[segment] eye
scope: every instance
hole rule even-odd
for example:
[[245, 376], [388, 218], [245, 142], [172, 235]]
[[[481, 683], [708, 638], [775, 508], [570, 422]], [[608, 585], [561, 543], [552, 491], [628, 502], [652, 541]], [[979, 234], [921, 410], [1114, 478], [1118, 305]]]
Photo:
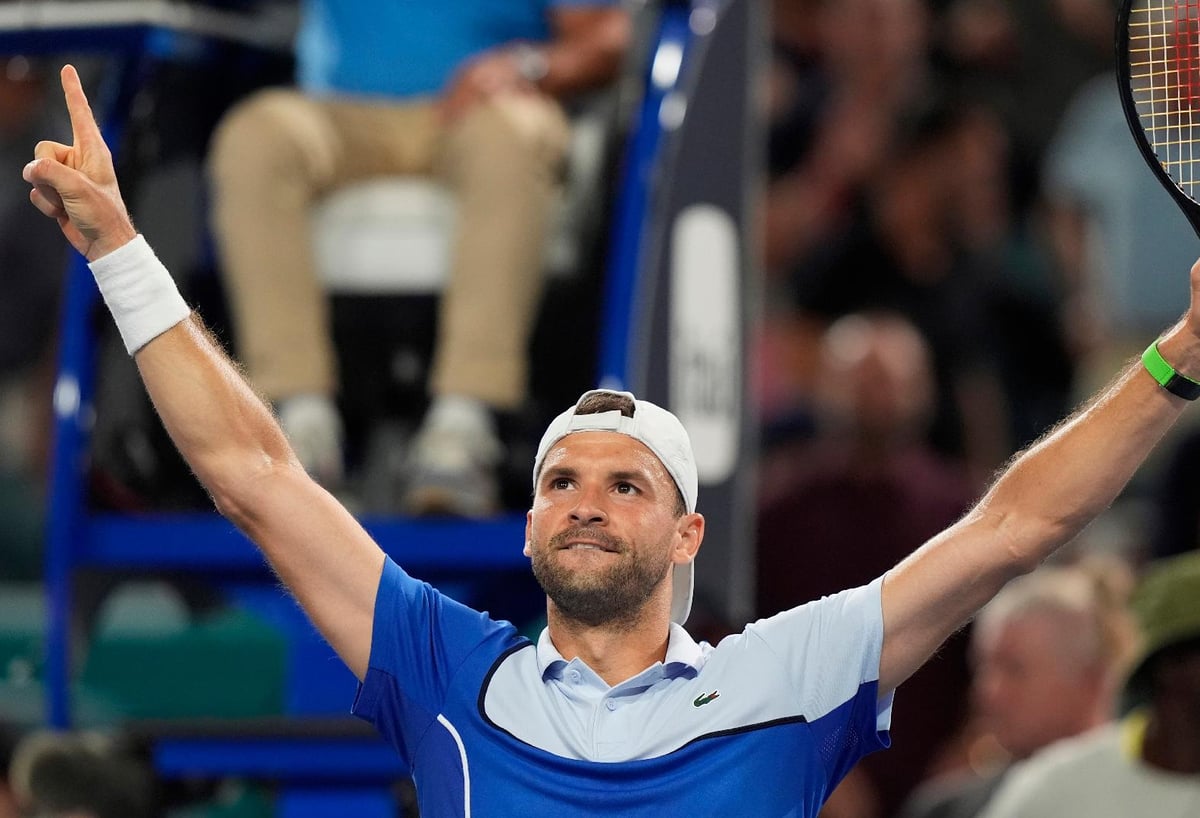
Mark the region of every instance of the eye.
[[627, 482], [621, 482], [616, 484], [615, 490], [616, 488], [617, 493], [631, 495], [638, 493], [638, 488], [631, 483]]
[[556, 477], [550, 483], [550, 488], [557, 490], [564, 490], [570, 488], [571, 482], [568, 478], [562, 477]]

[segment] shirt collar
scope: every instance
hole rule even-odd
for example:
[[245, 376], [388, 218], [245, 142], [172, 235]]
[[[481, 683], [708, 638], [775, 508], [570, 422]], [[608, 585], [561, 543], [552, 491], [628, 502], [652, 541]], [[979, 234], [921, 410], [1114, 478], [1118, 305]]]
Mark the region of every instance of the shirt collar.
[[[673, 677], [688, 674], [693, 676], [698, 673], [704, 662], [705, 654], [700, 645], [696, 643], [682, 626], [671, 622], [665, 659], [662, 663], [656, 662], [647, 669], [662, 667], [662, 677]], [[536, 658], [539, 671], [543, 680], [560, 677], [563, 671], [569, 663], [554, 646], [547, 627], [542, 630], [536, 645]]]

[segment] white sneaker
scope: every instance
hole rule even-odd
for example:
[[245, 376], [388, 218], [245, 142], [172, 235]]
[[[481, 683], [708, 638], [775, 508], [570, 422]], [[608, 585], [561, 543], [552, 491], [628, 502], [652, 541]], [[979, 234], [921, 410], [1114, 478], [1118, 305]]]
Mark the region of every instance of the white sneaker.
[[495, 433], [492, 419], [486, 407], [474, 401], [455, 398], [440, 398], [430, 412], [412, 442], [407, 464], [408, 479], [401, 505], [406, 513], [417, 516], [449, 516], [479, 518], [490, 516], [499, 510], [499, 483], [497, 468], [503, 456], [503, 447]]
[[343, 429], [340, 415], [332, 399], [325, 395], [313, 394], [300, 394], [278, 402], [278, 420], [300, 462], [311, 476], [325, 487], [331, 489], [339, 486], [344, 477], [343, 446]]

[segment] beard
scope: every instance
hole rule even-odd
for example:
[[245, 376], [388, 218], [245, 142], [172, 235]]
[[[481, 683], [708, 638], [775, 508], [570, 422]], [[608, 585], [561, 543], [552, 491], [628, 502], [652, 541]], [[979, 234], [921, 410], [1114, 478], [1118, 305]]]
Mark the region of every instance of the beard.
[[[576, 528], [556, 534], [547, 544], [532, 549], [532, 570], [540, 586], [564, 617], [590, 627], [604, 626], [621, 627], [632, 625], [659, 584], [663, 581], [672, 565], [666, 549], [661, 549], [661, 558], [655, 557], [659, 549], [631, 549], [627, 543], [602, 531], [589, 528]], [[569, 570], [555, 557], [566, 542], [578, 538], [591, 540], [617, 552], [619, 556], [609, 568], [588, 572]]]

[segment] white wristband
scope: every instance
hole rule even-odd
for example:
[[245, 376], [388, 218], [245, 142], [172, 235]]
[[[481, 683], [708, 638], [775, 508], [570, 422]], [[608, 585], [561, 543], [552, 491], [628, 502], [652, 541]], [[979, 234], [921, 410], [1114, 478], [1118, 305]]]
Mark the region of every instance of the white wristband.
[[132, 355], [156, 337], [188, 317], [191, 311], [181, 296], [171, 276], [140, 233], [134, 240], [89, 264], [102, 296], [112, 315], [128, 352]]

